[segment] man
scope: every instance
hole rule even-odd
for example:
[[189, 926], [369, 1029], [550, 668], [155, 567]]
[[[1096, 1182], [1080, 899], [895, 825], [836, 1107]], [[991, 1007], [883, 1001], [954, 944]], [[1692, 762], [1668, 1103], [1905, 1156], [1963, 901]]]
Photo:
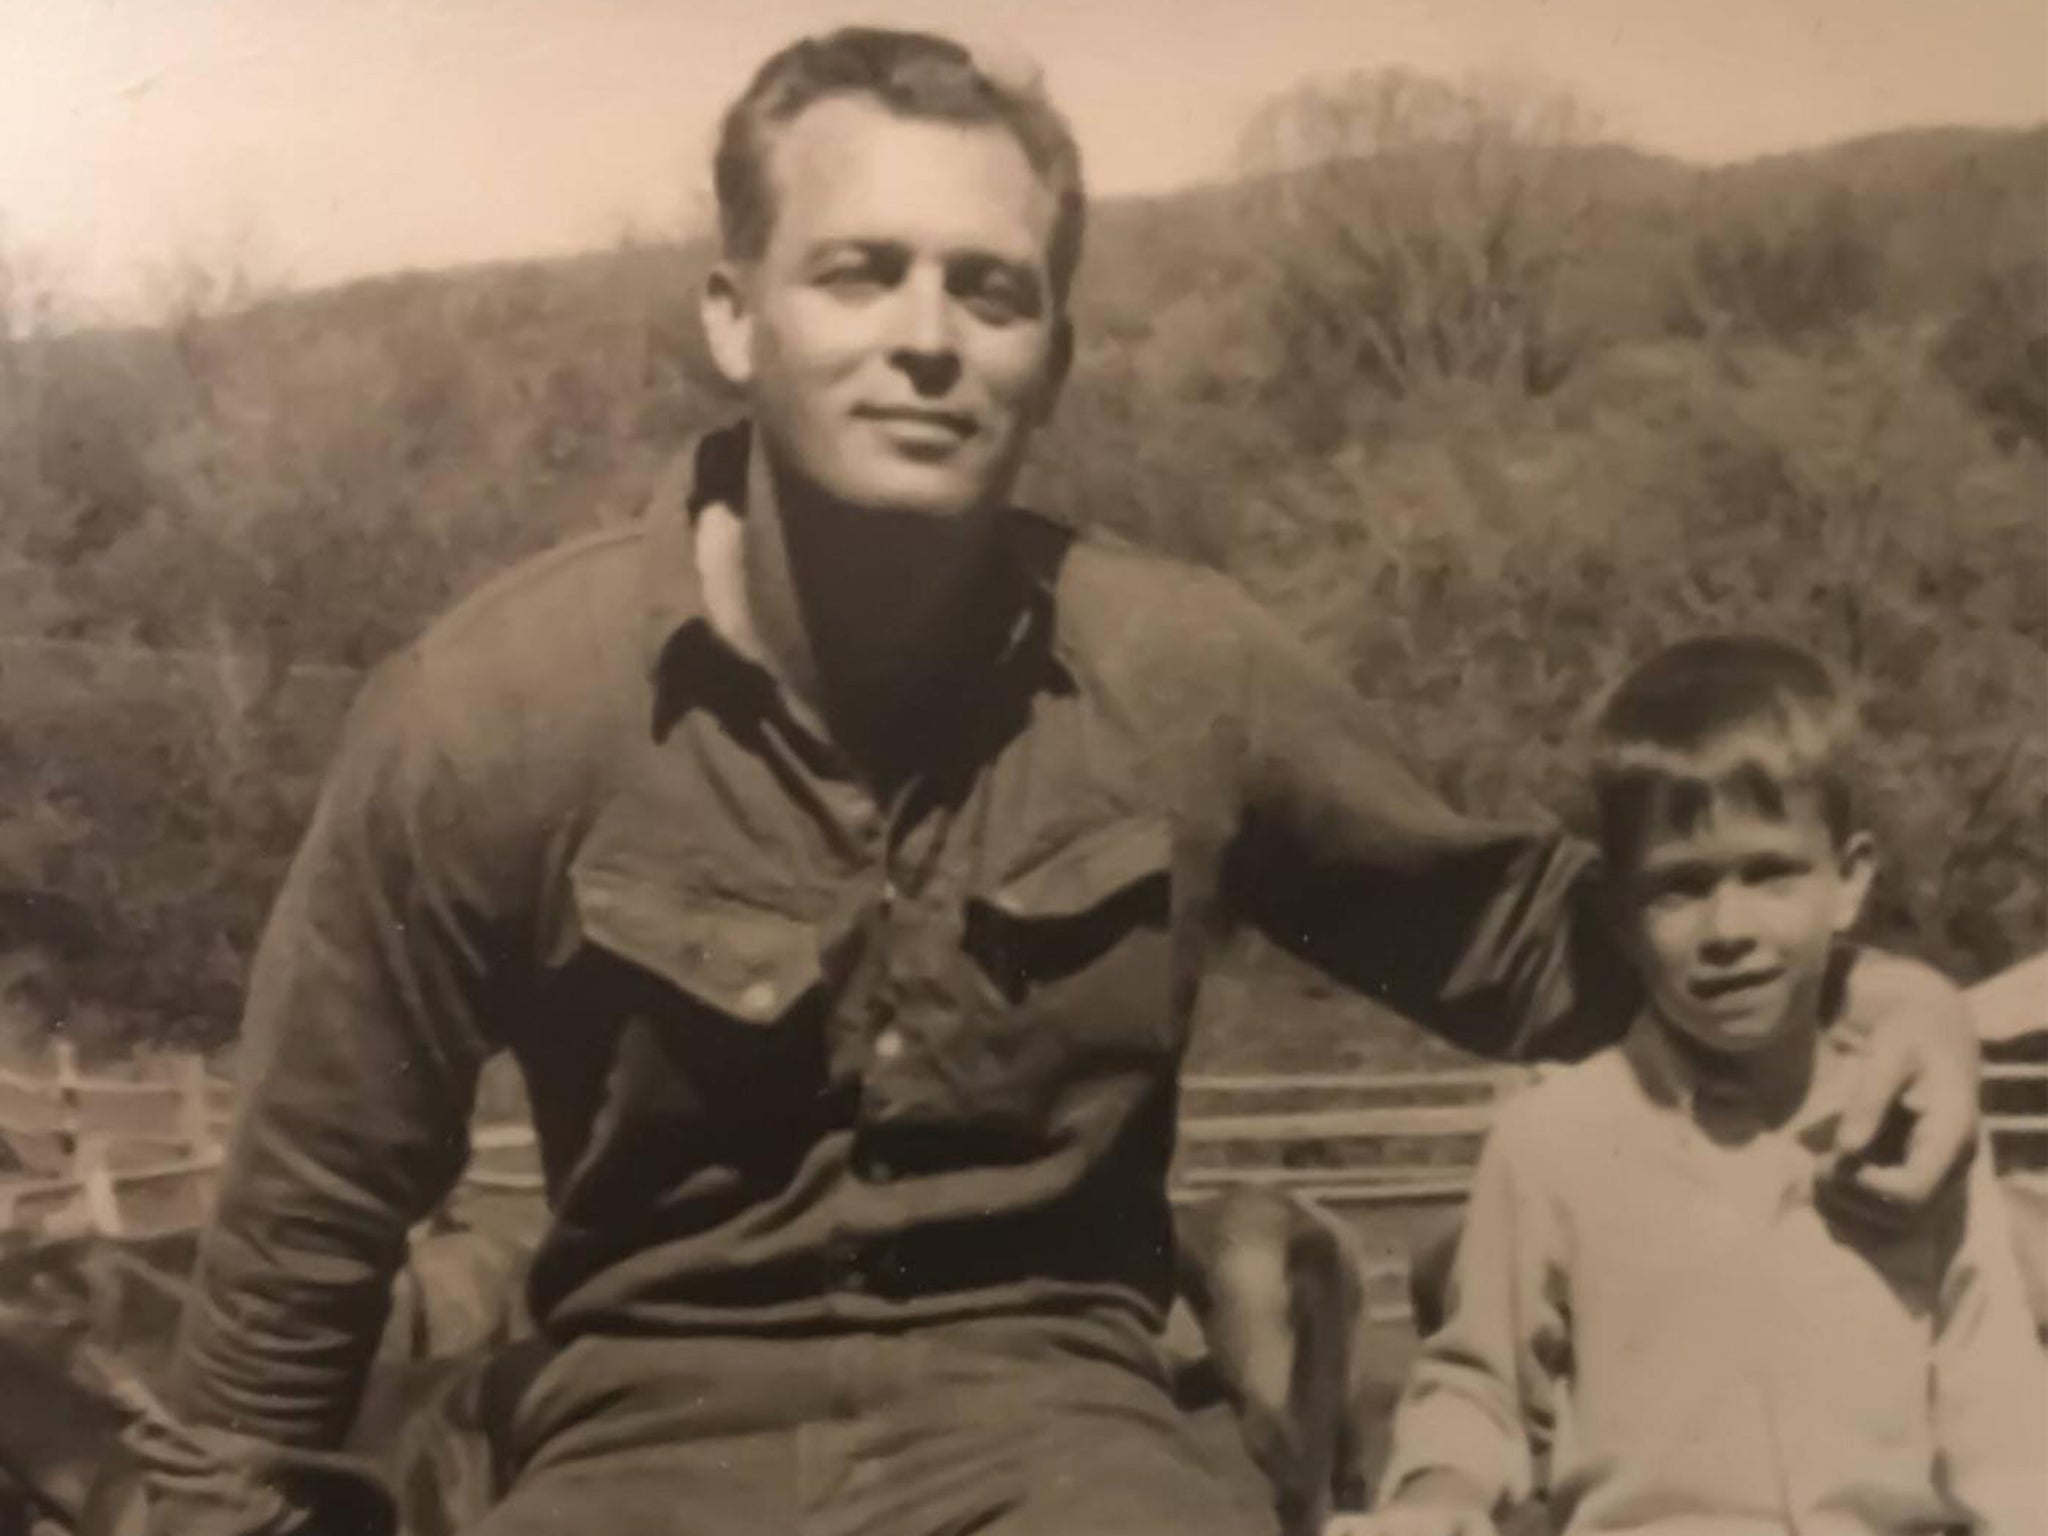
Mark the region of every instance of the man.
[[[1172, 1287], [1173, 1233], [1166, 1194], [1179, 1062], [1205, 955], [1240, 918], [1460, 1043], [1495, 1054], [1581, 1051], [1616, 1035], [1631, 1003], [1584, 920], [1587, 858], [1557, 835], [1477, 824], [1449, 811], [1392, 762], [1353, 696], [1220, 577], [1084, 543], [1006, 500], [1073, 355], [1067, 308], [1085, 209], [1077, 152], [1049, 104], [938, 38], [854, 29], [772, 58], [728, 116], [715, 165], [725, 254], [703, 301], [713, 357], [747, 399], [749, 422], [706, 440], [640, 524], [578, 542], [499, 581], [382, 669], [359, 706], [260, 953], [248, 1008], [250, 1089], [188, 1320], [175, 1405], [273, 1469], [263, 1518], [284, 1522], [345, 1429], [404, 1233], [457, 1178], [478, 1064], [509, 1048], [529, 1079], [554, 1220], [532, 1268], [530, 1303], [553, 1353], [521, 1397], [510, 1437], [516, 1480], [481, 1532], [1162, 1533], [1257, 1531], [1267, 1517], [1228, 1498], [1173, 1412], [1155, 1336]], [[1932, 978], [1897, 964], [1864, 968], [1862, 1010], [1883, 983], [1892, 1089], [1911, 1076], [1927, 1108], [1898, 1189], [1923, 1196], [1969, 1135], [1972, 1055], [1959, 1017], [1924, 1022]], [[155, 1478], [159, 1528], [236, 1530], [229, 1479], [190, 1466]]]

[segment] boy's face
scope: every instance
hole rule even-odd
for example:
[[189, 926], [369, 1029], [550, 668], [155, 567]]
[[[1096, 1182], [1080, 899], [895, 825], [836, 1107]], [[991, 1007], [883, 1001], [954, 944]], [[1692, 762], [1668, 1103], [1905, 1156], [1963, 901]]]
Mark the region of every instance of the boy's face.
[[1813, 1021], [1833, 940], [1855, 922], [1874, 868], [1871, 841], [1860, 833], [1839, 844], [1826, 824], [1817, 794], [1802, 790], [1786, 794], [1780, 816], [1718, 797], [1682, 827], [1663, 817], [1653, 818], [1634, 879], [1627, 885], [1625, 922], [1654, 1007], [1666, 1023], [1711, 1050], [1740, 1054], [1766, 1046], [1788, 1027]]

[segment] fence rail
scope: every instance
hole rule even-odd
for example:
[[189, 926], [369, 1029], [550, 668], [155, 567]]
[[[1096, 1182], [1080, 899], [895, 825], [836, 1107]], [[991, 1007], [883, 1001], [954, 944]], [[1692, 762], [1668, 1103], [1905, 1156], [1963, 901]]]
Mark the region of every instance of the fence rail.
[[[1197, 1200], [1233, 1187], [1287, 1187], [1334, 1206], [1425, 1205], [1463, 1197], [1477, 1146], [1503, 1098], [1531, 1081], [1528, 1069], [1476, 1067], [1440, 1071], [1195, 1074], [1187, 1078], [1173, 1193], [1177, 1201]], [[187, 1230], [204, 1221], [237, 1092], [233, 1084], [208, 1074], [197, 1057], [169, 1058], [151, 1078], [124, 1078], [83, 1074], [67, 1045], [59, 1044], [54, 1074], [34, 1075], [0, 1069], [0, 1139], [24, 1171], [0, 1176], [0, 1247], [94, 1233], [142, 1238]], [[2048, 1144], [2048, 1060], [2000, 1060], [1985, 1065], [1986, 1127], [1994, 1142]], [[545, 1190], [530, 1125], [505, 1123], [476, 1126], [463, 1187], [473, 1193], [538, 1200]], [[1988, 981], [1970, 995], [1986, 1042], [2006, 1044], [2048, 1026], [2048, 954]], [[2032, 1084], [2041, 1087], [2040, 1104], [2019, 1109], [2006, 1101]]]

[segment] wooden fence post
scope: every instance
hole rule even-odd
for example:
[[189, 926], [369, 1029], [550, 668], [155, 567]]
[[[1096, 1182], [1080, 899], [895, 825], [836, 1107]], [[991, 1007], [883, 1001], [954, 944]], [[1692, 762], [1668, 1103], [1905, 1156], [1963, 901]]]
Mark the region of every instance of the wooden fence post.
[[80, 1075], [74, 1042], [66, 1036], [59, 1036], [54, 1042], [56, 1094], [60, 1108], [60, 1128], [57, 1133], [59, 1149], [73, 1177], [83, 1179], [84, 1170], [80, 1163], [81, 1150], [81, 1111], [79, 1085]]
[[112, 1173], [109, 1142], [106, 1136], [96, 1134], [81, 1137], [75, 1167], [93, 1232], [96, 1236], [118, 1238], [124, 1235], [124, 1223]]
[[180, 1130], [186, 1156], [196, 1159], [206, 1156], [212, 1150], [213, 1138], [209, 1121], [207, 1081], [204, 1059], [195, 1052], [183, 1055], [178, 1060], [176, 1076], [180, 1092]]

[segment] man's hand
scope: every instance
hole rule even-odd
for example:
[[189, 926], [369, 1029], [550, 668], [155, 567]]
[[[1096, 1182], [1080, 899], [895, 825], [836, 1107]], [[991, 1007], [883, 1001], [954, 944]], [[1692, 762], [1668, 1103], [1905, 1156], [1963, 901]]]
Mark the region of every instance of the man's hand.
[[1333, 1517], [1323, 1527], [1322, 1536], [1498, 1536], [1498, 1527], [1484, 1511], [1450, 1505], [1417, 1503], [1397, 1505], [1369, 1514], [1346, 1514]]
[[1976, 1145], [1978, 1125], [1978, 1046], [1963, 995], [1948, 979], [1920, 963], [1877, 951], [1862, 951], [1850, 969], [1841, 1023], [1859, 1042], [1860, 1062], [1841, 1123], [1836, 1151], [1822, 1166], [1818, 1193], [1826, 1204], [1869, 1221], [1895, 1226], [1913, 1220], [1966, 1170]]
[[1498, 1528], [1488, 1513], [1489, 1501], [1484, 1491], [1458, 1471], [1434, 1468], [1404, 1483], [1392, 1501], [1369, 1514], [1336, 1515], [1324, 1524], [1321, 1536], [1498, 1536]]

